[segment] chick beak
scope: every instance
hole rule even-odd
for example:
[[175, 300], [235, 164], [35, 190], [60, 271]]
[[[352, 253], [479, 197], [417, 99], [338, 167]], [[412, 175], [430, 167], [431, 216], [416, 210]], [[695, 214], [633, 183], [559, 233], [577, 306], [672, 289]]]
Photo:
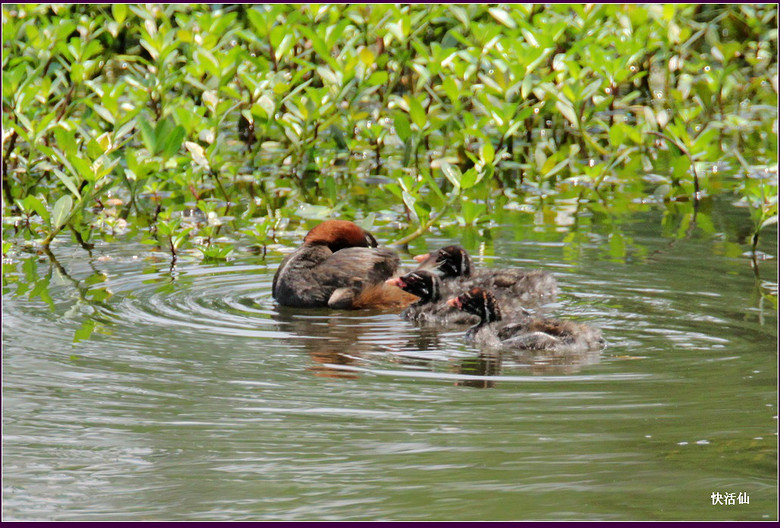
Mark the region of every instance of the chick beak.
[[456, 298], [452, 298], [447, 301], [447, 305], [456, 307], [456, 308], [460, 309], [462, 308], [462, 304], [459, 298], [455, 297]]
[[422, 262], [426, 260], [429, 256], [431, 254], [423, 254], [415, 256], [414, 255], [413, 259], [418, 262]]
[[385, 283], [389, 285], [395, 286], [403, 289], [405, 285], [404, 281], [399, 277], [394, 277], [396, 278], [391, 278], [386, 280]]

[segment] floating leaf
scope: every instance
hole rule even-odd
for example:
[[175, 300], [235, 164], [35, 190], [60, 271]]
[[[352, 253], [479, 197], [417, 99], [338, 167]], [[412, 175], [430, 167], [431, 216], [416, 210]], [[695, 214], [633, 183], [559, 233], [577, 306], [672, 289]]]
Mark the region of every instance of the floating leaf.
[[85, 340], [89, 339], [96, 325], [95, 321], [91, 319], [85, 319], [80, 327], [75, 331], [74, 336], [73, 342], [76, 343]]

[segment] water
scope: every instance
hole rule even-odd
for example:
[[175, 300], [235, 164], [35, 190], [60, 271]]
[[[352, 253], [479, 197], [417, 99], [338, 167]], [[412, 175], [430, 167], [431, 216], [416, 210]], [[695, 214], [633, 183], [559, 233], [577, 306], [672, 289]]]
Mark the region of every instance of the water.
[[[266, 259], [245, 255], [225, 265], [205, 265], [184, 256], [172, 275], [166, 256], [132, 243], [99, 245], [90, 256], [64, 239], [54, 249], [57, 265], [44, 256], [6, 272], [3, 296], [3, 520], [534, 520], [777, 519], [777, 311], [761, 292], [776, 291], [777, 260], [761, 261], [758, 280], [727, 230], [680, 240], [659, 236], [660, 213], [651, 212], [624, 222], [619, 234], [595, 225], [577, 234], [576, 244], [553, 228], [500, 227], [492, 231], [493, 241], [477, 243], [475, 233], [453, 229], [444, 236], [415, 242], [417, 251], [464, 239], [480, 265], [546, 268], [557, 275], [563, 293], [550, 312], [601, 327], [610, 347], [583, 357], [524, 357], [481, 353], [463, 341], [461, 329], [442, 332], [416, 328], [391, 313], [279, 309], [269, 294], [272, 275], [283, 254], [271, 250]], [[747, 493], [750, 504], [712, 505], [714, 493]], [[760, 249], [776, 257], [776, 232], [767, 232]], [[744, 227], [745, 213], [730, 209], [722, 213], [731, 224]], [[613, 251], [618, 235], [629, 248], [620, 256]]]

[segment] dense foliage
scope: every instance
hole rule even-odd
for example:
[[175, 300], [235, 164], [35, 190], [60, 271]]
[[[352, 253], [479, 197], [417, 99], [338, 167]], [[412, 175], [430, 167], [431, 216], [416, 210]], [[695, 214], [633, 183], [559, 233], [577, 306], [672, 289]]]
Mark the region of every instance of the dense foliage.
[[194, 247], [207, 258], [224, 259], [237, 249], [260, 245], [307, 219], [335, 216], [363, 221], [392, 221], [407, 241], [435, 225], [486, 223], [505, 207], [535, 212], [557, 204], [574, 205], [575, 213], [600, 219], [649, 207], [668, 207], [695, 224], [698, 207], [714, 194], [732, 193], [751, 211], [754, 251], [761, 229], [777, 220], [777, 11], [775, 5], [313, 5], [3, 5], [3, 253], [25, 244], [46, 246], [62, 231], [87, 248], [96, 237], [138, 236], [168, 252]]

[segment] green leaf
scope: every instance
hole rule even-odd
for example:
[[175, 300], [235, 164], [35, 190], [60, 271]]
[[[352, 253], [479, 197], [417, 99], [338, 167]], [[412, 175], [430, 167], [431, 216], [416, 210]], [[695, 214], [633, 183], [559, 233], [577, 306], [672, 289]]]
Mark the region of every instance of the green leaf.
[[442, 161], [440, 165], [441, 165], [441, 169], [446, 178], [451, 182], [456, 189], [461, 187], [462, 175], [459, 168], [456, 166], [451, 165], [445, 161]]
[[271, 97], [266, 94], [263, 94], [256, 103], [259, 107], [265, 113], [265, 117], [270, 120], [274, 119], [275, 104]]
[[94, 105], [93, 109], [99, 116], [112, 125], [115, 124], [115, 119], [113, 114], [107, 109], [100, 105]]
[[551, 163], [555, 161], [555, 158], [551, 157], [546, 162], [541, 172], [546, 177], [551, 177], [559, 172], [568, 165], [569, 161], [568, 159], [564, 159], [553, 166]]
[[541, 145], [537, 145], [534, 155], [537, 168], [542, 173], [542, 169], [547, 159], [547, 157]]
[[173, 120], [169, 118], [162, 119], [158, 122], [155, 128], [154, 134], [155, 138], [155, 145], [156, 153], [162, 152], [162, 145], [166, 140], [167, 136], [170, 134], [174, 127]]
[[445, 93], [454, 105], [459, 99], [460, 93], [458, 87], [454, 79], [450, 76], [446, 76], [442, 82], [441, 86]]
[[676, 179], [684, 179], [688, 173], [691, 166], [690, 160], [686, 155], [681, 155], [672, 162], [673, 173]]
[[760, 229], [762, 229], [767, 226], [770, 225], [778, 223], [778, 215], [776, 214], [774, 215], [769, 217], [764, 220], [760, 225]]
[[340, 150], [346, 150], [348, 147], [345, 137], [344, 133], [339, 127], [335, 125], [331, 125], [329, 129], [332, 137]]
[[374, 74], [373, 72], [367, 81], [368, 86], [378, 86], [386, 84], [388, 81], [388, 73], [385, 71], [375, 71]]
[[427, 121], [425, 112], [420, 102], [414, 97], [410, 97], [408, 103], [409, 101], [409, 112], [413, 122], [417, 126], [420, 131], [422, 131]]
[[113, 18], [118, 24], [122, 24], [126, 18], [127, 12], [127, 5], [123, 4], [112, 4], [111, 9]]
[[96, 159], [104, 154], [104, 150], [98, 142], [93, 138], [86, 144], [86, 151], [88, 156], [92, 159]]
[[561, 101], [557, 101], [555, 105], [561, 113], [574, 127], [578, 127], [578, 119], [575, 111], [573, 107]]
[[55, 167], [52, 169], [54, 173], [63, 183], [73, 194], [76, 198], [80, 200], [81, 196], [78, 188], [71, 178]]
[[419, 224], [420, 220], [418, 216], [414, 206], [416, 202], [416, 198], [414, 198], [411, 194], [404, 190], [402, 193], [403, 200], [407, 207], [411, 216], [413, 221], [417, 224]]
[[493, 161], [495, 156], [495, 152], [494, 148], [490, 142], [485, 142], [480, 148], [480, 156], [483, 162], [490, 165]]
[[460, 181], [462, 190], [468, 189], [474, 186], [478, 182], [479, 176], [478, 172], [473, 168], [472, 168], [463, 173]]
[[[442, 192], [439, 186], [432, 176], [430, 171], [421, 171], [420, 177], [421, 175], [422, 180], [435, 195], [443, 202], [447, 202], [446, 196]], [[430, 195], [428, 198], [427, 203], [431, 203], [430, 200]]]
[[325, 84], [338, 86], [342, 85], [338, 77], [335, 72], [326, 66], [319, 66], [315, 69], [319, 75], [321, 79]]
[[625, 140], [625, 132], [624, 134], [622, 123], [617, 123], [609, 129], [609, 135], [610, 143], [611, 147], [616, 149], [621, 146], [622, 146]]
[[75, 171], [74, 175], [89, 181], [94, 180], [95, 176], [90, 162], [76, 154], [70, 154], [66, 157]]
[[264, 37], [268, 32], [268, 24], [265, 19], [263, 14], [258, 10], [249, 8], [247, 11], [247, 15], [249, 20], [255, 31], [259, 37]]
[[208, 160], [205, 155], [204, 149], [199, 144], [192, 142], [187, 141], [184, 144], [186, 148], [187, 148], [196, 164], [207, 169], [209, 168], [209, 164]]
[[70, 73], [72, 81], [76, 84], [81, 83], [84, 79], [85, 67], [83, 63], [76, 62], [71, 65], [71, 71]]
[[48, 211], [40, 199], [33, 195], [27, 195], [21, 202], [23, 210], [28, 211], [34, 211], [46, 221], [50, 220], [50, 215]]
[[497, 20], [501, 23], [510, 28], [515, 28], [516, 24], [508, 12], [502, 9], [498, 8], [489, 8], [488, 10], [491, 15]]
[[53, 208], [52, 215], [52, 223], [54, 228], [57, 229], [63, 226], [72, 208], [73, 200], [70, 195], [64, 195], [58, 199]]
[[59, 126], [53, 130], [53, 133], [57, 142], [57, 146], [66, 154], [74, 154], [78, 151], [78, 146], [74, 136], [73, 132], [65, 130], [65, 129]]
[[193, 58], [198, 65], [202, 66], [205, 70], [216, 78], [220, 78], [221, 71], [219, 67], [219, 63], [213, 54], [206, 49], [200, 48], [193, 54]]
[[329, 217], [333, 214], [333, 209], [323, 205], [315, 205], [304, 203], [297, 208], [296, 215], [302, 218], [310, 219], [323, 220]]
[[410, 138], [412, 133], [409, 121], [404, 113], [400, 112], [395, 112], [393, 117], [395, 130], [402, 142], [406, 142]]
[[471, 225], [475, 223], [485, 210], [486, 206], [482, 203], [478, 203], [471, 201], [464, 201], [461, 204], [461, 211], [464, 223], [467, 225]]
[[416, 143], [412, 138], [404, 142], [404, 147], [402, 159], [402, 167], [408, 167], [410, 166], [413, 153], [416, 147]]
[[154, 155], [156, 148], [156, 138], [154, 130], [150, 124], [143, 117], [139, 116], [138, 118], [138, 122], [143, 142], [150, 154], [150, 155]]
[[163, 140], [163, 144], [161, 148], [161, 154], [164, 159], [168, 159], [178, 152], [186, 135], [186, 131], [181, 125], [177, 125]]

